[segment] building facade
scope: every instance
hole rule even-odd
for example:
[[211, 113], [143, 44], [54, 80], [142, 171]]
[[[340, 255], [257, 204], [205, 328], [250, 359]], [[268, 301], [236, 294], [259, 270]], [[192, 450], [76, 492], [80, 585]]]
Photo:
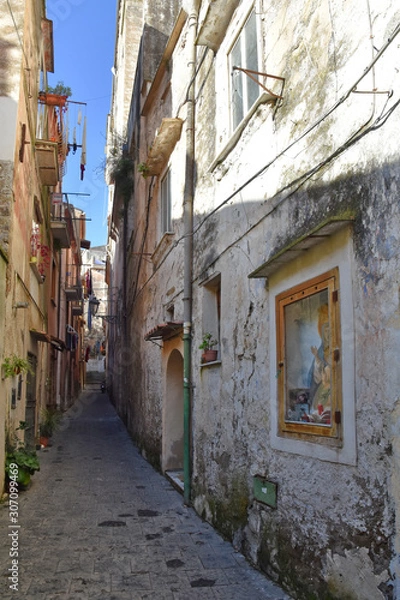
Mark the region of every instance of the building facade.
[[106, 325], [108, 316], [107, 301], [108, 290], [105, 279], [106, 273], [106, 246], [100, 246], [82, 251], [82, 278], [84, 285], [85, 310], [84, 314], [85, 320], [85, 329], [84, 342], [85, 352], [86, 372], [92, 371], [101, 373], [105, 378], [106, 348]]
[[[141, 39], [134, 49], [135, 77], [124, 82], [124, 53], [116, 51], [114, 93], [108, 136], [110, 197], [108, 285], [120, 291], [108, 305], [115, 319], [108, 327], [108, 378], [112, 399], [144, 455], [163, 472], [183, 479], [184, 497], [255, 564], [298, 598], [378, 600], [400, 598], [398, 571], [400, 541], [398, 524], [399, 492], [399, 204], [400, 174], [398, 162], [400, 13], [389, 0], [375, 7], [358, 3], [241, 1], [133, 2], [141, 17], [129, 23], [124, 17], [127, 2], [119, 2], [119, 29], [126, 39]], [[132, 99], [128, 117], [116, 119], [119, 87], [128, 88]], [[203, 349], [210, 337], [217, 354], [209, 363]]]
[[[0, 115], [2, 131], [0, 145], [0, 360], [1, 367], [0, 392], [0, 461], [4, 464], [6, 449], [18, 443], [32, 449], [38, 445], [40, 424], [43, 410], [47, 405], [64, 409], [77, 397], [80, 387], [82, 365], [79, 332], [83, 316], [73, 308], [79, 302], [68, 302], [66, 287], [71, 265], [75, 265], [78, 278], [71, 283], [80, 286], [80, 239], [84, 237], [84, 223], [62, 192], [62, 178], [68, 147], [65, 119], [67, 108], [67, 96], [48, 93], [48, 73], [54, 72], [52, 22], [46, 18], [45, 1], [3, 3], [0, 13], [2, 37], [0, 67]], [[16, 359], [24, 361], [28, 368], [19, 373], [5, 368]], [[4, 488], [4, 468], [0, 473], [0, 489]], [[71, 343], [69, 332], [76, 332]]]

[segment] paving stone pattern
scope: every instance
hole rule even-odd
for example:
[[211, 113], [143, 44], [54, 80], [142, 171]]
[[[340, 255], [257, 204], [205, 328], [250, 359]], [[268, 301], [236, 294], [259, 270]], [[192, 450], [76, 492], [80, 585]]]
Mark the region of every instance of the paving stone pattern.
[[9, 555], [12, 543], [8, 500], [0, 504], [0, 565], [1, 569], [0, 598], [4, 600], [142, 600], [146, 599], [169, 600], [207, 599], [230, 600], [288, 600], [288, 596], [256, 570], [189, 507], [184, 506], [182, 495], [141, 456], [107, 397], [96, 390], [84, 392], [79, 400], [64, 417], [62, 428], [54, 435], [52, 447], [39, 451], [41, 470], [33, 476], [29, 490], [19, 493], [17, 550], [18, 554], [18, 591], [9, 589], [11, 560]]

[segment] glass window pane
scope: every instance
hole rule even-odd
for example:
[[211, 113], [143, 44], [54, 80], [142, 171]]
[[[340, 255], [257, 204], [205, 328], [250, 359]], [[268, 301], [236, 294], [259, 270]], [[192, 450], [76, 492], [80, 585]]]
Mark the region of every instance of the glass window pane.
[[[247, 69], [255, 71], [259, 71], [258, 62], [257, 31], [256, 22], [256, 16], [254, 11], [247, 22], [244, 30], [245, 38], [245, 64]], [[249, 110], [258, 97], [260, 92], [260, 86], [248, 76], [246, 77], [247, 91], [247, 110]]]
[[230, 54], [230, 59], [232, 78], [232, 110], [233, 128], [237, 127], [243, 119], [246, 113], [251, 107], [257, 99], [260, 93], [260, 88], [257, 82], [252, 79], [249, 75], [243, 72], [234, 70], [233, 67], [239, 67], [255, 71], [259, 71], [258, 62], [257, 31], [257, 22], [255, 12], [253, 11], [243, 28]]
[[[236, 128], [237, 126], [243, 118], [244, 114], [243, 107], [243, 78], [244, 74], [241, 72], [232, 68], [232, 104], [233, 128]], [[240, 38], [239, 38], [232, 50], [231, 57], [231, 61], [232, 67], [239, 67], [243, 66]]]
[[331, 325], [329, 321], [328, 290], [324, 290], [287, 305], [284, 310], [285, 330], [286, 365], [285, 396], [285, 421], [297, 421], [324, 426], [331, 426], [331, 375], [332, 371], [331, 358], [332, 354], [331, 331]]

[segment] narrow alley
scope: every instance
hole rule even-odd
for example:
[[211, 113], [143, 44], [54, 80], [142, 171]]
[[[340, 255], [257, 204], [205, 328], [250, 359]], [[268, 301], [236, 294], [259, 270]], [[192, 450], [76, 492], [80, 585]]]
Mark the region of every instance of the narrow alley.
[[[7, 499], [0, 507], [1, 546], [0, 561], [2, 574], [0, 596], [4, 600], [18, 599], [41, 600], [135, 600], [144, 599], [171, 600], [185, 599], [266, 600], [287, 600], [288, 596], [257, 571], [190, 508], [184, 506], [182, 497], [165, 478], [154, 470], [139, 453], [107, 397], [97, 390], [85, 392], [64, 417], [61, 429], [54, 435], [52, 447], [39, 451], [41, 470], [33, 476], [29, 490], [19, 493], [17, 523], [11, 523]], [[19, 560], [13, 563], [11, 553]], [[16, 581], [16, 588], [9, 588]]]

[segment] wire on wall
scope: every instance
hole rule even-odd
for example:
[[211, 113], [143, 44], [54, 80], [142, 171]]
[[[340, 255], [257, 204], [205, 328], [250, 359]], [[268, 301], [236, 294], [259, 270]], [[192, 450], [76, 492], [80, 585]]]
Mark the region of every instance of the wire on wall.
[[[278, 153], [275, 157], [258, 170], [217, 206], [200, 220], [193, 230], [192, 235], [197, 234], [207, 221], [254, 181], [265, 173], [275, 162], [318, 127], [344, 103], [356, 90], [358, 85], [375, 66], [400, 32], [400, 22], [386, 42], [373, 58], [363, 72], [341, 97], [320, 117], [313, 123], [299, 136]], [[276, 197], [289, 190], [274, 206], [246, 231], [246, 234], [257, 226], [270, 215], [284, 202], [296, 193], [310, 178], [369, 133], [378, 129], [384, 125], [400, 104], [400, 98], [391, 107], [386, 110], [389, 100], [393, 95], [393, 91], [387, 93], [388, 98], [379, 116], [368, 126], [373, 116], [373, 112], [366, 122], [352, 134], [348, 138], [343, 144], [322, 161], [317, 164], [281, 189], [276, 193]], [[147, 280], [136, 293], [136, 298], [150, 282], [170, 255], [183, 240], [185, 236], [181, 236], [171, 246]], [[236, 245], [244, 237], [241, 235], [225, 248], [221, 254], [213, 260], [213, 264], [226, 252]]]

